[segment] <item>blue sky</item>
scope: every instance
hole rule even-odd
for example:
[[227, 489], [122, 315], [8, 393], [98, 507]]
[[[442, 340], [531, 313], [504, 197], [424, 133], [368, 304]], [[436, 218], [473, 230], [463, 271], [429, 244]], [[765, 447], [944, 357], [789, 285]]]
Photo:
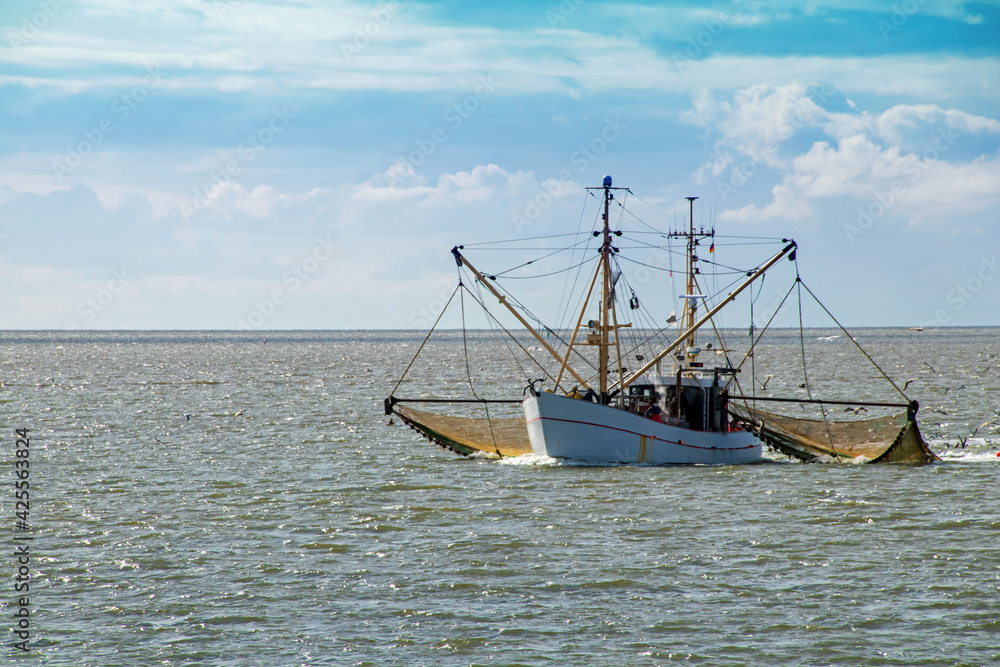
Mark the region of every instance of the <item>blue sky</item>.
[[[661, 210], [674, 211], [688, 194], [700, 196], [698, 216], [714, 216], [720, 232], [796, 238], [803, 277], [850, 326], [1000, 325], [1000, 64], [1000, 2], [812, 2], [606, 3], [565, 0], [560, 3], [360, 2], [197, 0], [12, 0], [0, 9], [0, 256], [3, 266], [2, 328], [315, 328], [405, 328], [421, 326], [455, 276], [449, 249], [458, 243], [576, 230], [586, 186], [598, 185], [606, 172]], [[530, 203], [549, 191], [557, 193], [529, 227], [515, 224]]]

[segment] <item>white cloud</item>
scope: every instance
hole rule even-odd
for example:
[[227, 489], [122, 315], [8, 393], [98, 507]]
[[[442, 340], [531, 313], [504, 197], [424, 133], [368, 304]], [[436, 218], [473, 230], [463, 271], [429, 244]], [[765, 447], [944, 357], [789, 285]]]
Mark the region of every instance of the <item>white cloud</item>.
[[[0, 301], [15, 320], [26, 326], [62, 328], [69, 320], [83, 326], [122, 328], [170, 327], [229, 328], [274, 290], [282, 290], [289, 303], [266, 321], [269, 327], [325, 327], [352, 326], [407, 326], [411, 306], [439, 297], [441, 273], [451, 267], [448, 249], [457, 243], [530, 235], [512, 222], [512, 215], [524, 212], [527, 201], [542, 202], [540, 214], [533, 218], [531, 232], [545, 230], [552, 219], [577, 213], [579, 186], [539, 181], [532, 172], [511, 171], [489, 164], [441, 175], [434, 185], [421, 185], [419, 179], [389, 187], [381, 175], [366, 182], [296, 191], [262, 183], [249, 188], [236, 180], [221, 187], [208, 208], [186, 221], [175, 211], [157, 219], [152, 201], [141, 191], [113, 192], [110, 206], [92, 189], [81, 185], [42, 194], [6, 191], [0, 214], [12, 226], [0, 249], [12, 283]], [[113, 271], [125, 271], [130, 285], [96, 316], [80, 320], [78, 305], [104, 288]], [[327, 258], [334, 246], [333, 261], [319, 261], [304, 281], [289, 278], [317, 253]], [[375, 315], [359, 304], [369, 297], [389, 300], [384, 315]]]
[[785, 166], [776, 148], [799, 129], [816, 125], [829, 115], [807, 95], [807, 86], [800, 84], [777, 86], [766, 84], [758, 84], [735, 92], [732, 100], [717, 98], [707, 91], [702, 91], [694, 98], [694, 107], [682, 115], [680, 120], [717, 131], [719, 136], [716, 145], [717, 158], [712, 164], [712, 172], [716, 175], [735, 160], [728, 150], [733, 149], [773, 167]]
[[[692, 109], [683, 116], [685, 121], [705, 127], [715, 139], [714, 158], [694, 173], [695, 180], [706, 181], [707, 175], [724, 176], [727, 168], [735, 163], [746, 164], [744, 158], [773, 168], [781, 180], [772, 189], [772, 201], [763, 207], [753, 204], [722, 212], [720, 219], [747, 222], [773, 219], [803, 220], [813, 214], [815, 201], [846, 197], [868, 202], [874, 198], [892, 199], [892, 211], [913, 221], [929, 220], [959, 211], [984, 211], [996, 206], [1000, 197], [1000, 160], [995, 150], [1000, 144], [1000, 121], [934, 105], [896, 105], [881, 113], [829, 111], [814, 99], [816, 93], [803, 85], [777, 86], [754, 86], [735, 92], [730, 100], [704, 93], [694, 98]], [[791, 139], [799, 131], [825, 134], [829, 140], [812, 141], [803, 153]], [[992, 137], [992, 151], [978, 156], [966, 154], [977, 138]], [[827, 91], [826, 97], [833, 97], [836, 91]]]
[[898, 144], [902, 143], [906, 134], [913, 130], [919, 130], [935, 124], [944, 125], [966, 133], [985, 133], [1000, 134], [1000, 120], [971, 115], [958, 110], [950, 109], [946, 110], [934, 104], [922, 105], [897, 105], [887, 110], [876, 119], [877, 132], [884, 141]]
[[[8, 292], [20, 295], [18, 321], [31, 322], [33, 297], [48, 312], [71, 309], [120, 265], [141, 274], [100, 323], [109, 326], [229, 326], [311, 251], [318, 236], [333, 235], [340, 249], [269, 323], [276, 326], [341, 326], [347, 324], [405, 326], [412, 303], [435, 300], [454, 268], [446, 251], [456, 242], [562, 232], [578, 219], [581, 185], [542, 180], [563, 167], [590, 186], [607, 170], [668, 210], [690, 184], [673, 185], [677, 173], [690, 173], [703, 184], [724, 181], [737, 169], [754, 168], [753, 181], [721, 217], [739, 220], [828, 220], [831, 208], [851, 210], [901, 181], [892, 214], [911, 221], [945, 219], [962, 225], [961, 211], [980, 212], [969, 224], [988, 227], [997, 205], [1000, 120], [969, 112], [992, 107], [1000, 85], [1000, 58], [909, 53], [866, 57], [748, 55], [739, 52], [753, 26], [835, 14], [838, 9], [873, 11], [863, 0], [799, 3], [721, 3], [738, 9], [717, 43], [692, 60], [674, 61], [672, 52], [719, 14], [717, 8], [582, 3], [568, 21], [549, 28], [544, 5], [521, 14], [516, 29], [435, 20], [440, 7], [410, 2], [382, 25], [373, 14], [383, 5], [344, 1], [299, 0], [270, 4], [262, 0], [74, 0], [29, 43], [0, 52], [6, 66], [0, 84], [9, 95], [10, 153], [0, 164], [0, 252], [18, 279]], [[252, 120], [277, 99], [301, 116], [291, 131], [215, 189], [205, 208], [184, 221], [177, 209], [214, 185]], [[498, 98], [449, 138], [417, 172], [403, 159], [382, 172], [395, 155], [411, 155], [452, 96], [467, 95], [492, 73]], [[121, 129], [59, 183], [51, 165], [107, 116]], [[571, 156], [599, 120], [620, 114], [630, 134], [582, 167]], [[155, 64], [164, 72], [162, 85], [126, 124], [110, 111], [111, 101], [136, 86]], [[977, 6], [925, 0], [921, 14], [975, 22]], [[708, 160], [687, 139], [692, 129], [707, 136]], [[807, 81], [829, 81], [837, 94], [824, 101]], [[682, 124], [677, 101], [698, 90]], [[357, 34], [374, 20], [380, 26], [367, 45]], [[940, 131], [957, 139], [940, 151], [933, 145]], [[358, 302], [388, 299], [377, 315]], [[156, 313], [142, 305], [142, 296], [157, 300]], [[63, 315], [35, 325], [60, 327]], [[868, 109], [854, 109], [842, 90]]]
[[[531, 172], [519, 172], [509, 173], [495, 164], [479, 165], [469, 171], [441, 175], [435, 187], [426, 185], [426, 179], [417, 175], [408, 164], [399, 161], [387, 170], [385, 174], [376, 176], [357, 186], [351, 197], [355, 201], [375, 203], [417, 200], [418, 205], [438, 205], [444, 203], [472, 203], [505, 198], [517, 198], [536, 193], [542, 186]], [[565, 187], [557, 196], [564, 196], [570, 191]]]
[[[1000, 59], [989, 57], [906, 55], [859, 57], [725, 55], [708, 50], [708, 57], [677, 62], [645, 41], [646, 25], [673, 25], [672, 13], [681, 12], [685, 27], [673, 37], [681, 43], [716, 12], [694, 9], [631, 8], [620, 20], [630, 22], [616, 35], [583, 31], [575, 22], [549, 29], [540, 10], [536, 29], [502, 29], [478, 26], [433, 24], [416, 6], [398, 2], [399, 11], [385, 15], [387, 4], [304, 2], [274, 6], [256, 2], [157, 2], [132, 6], [97, 1], [68, 4], [54, 22], [23, 46], [1, 49], [8, 67], [23, 66], [31, 71], [9, 71], [0, 78], [0, 84], [53, 87], [67, 93], [93, 88], [120, 88], [135, 85], [124, 72], [158, 65], [165, 73], [164, 90], [272, 93], [306, 90], [460, 91], [475, 88], [477, 76], [489, 71], [497, 77], [499, 95], [552, 92], [581, 97], [587, 93], [617, 90], [687, 92], [710, 85], [717, 90], [734, 90], [759, 81], [781, 86], [809, 80], [834, 81], [844, 92], [907, 95], [926, 100], [988, 95], [1000, 85]], [[782, 20], [783, 13], [738, 6], [731, 23]], [[609, 4], [594, 11], [622, 13], [624, 9]], [[930, 3], [920, 11], [945, 10], [946, 4]], [[157, 31], [146, 30], [150, 21], [157, 21]]]

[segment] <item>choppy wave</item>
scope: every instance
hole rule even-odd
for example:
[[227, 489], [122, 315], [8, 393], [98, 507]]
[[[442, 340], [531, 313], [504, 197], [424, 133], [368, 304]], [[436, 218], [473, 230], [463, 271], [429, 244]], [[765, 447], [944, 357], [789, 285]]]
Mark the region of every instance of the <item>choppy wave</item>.
[[[928, 466], [804, 465], [776, 456], [766, 465], [685, 467], [579, 465], [532, 455], [498, 460], [461, 458], [439, 449], [382, 414], [382, 402], [423, 337], [416, 332], [127, 333], [12, 332], [0, 338], [1, 395], [8, 435], [16, 427], [32, 428], [32, 516], [37, 548], [32, 594], [35, 659], [50, 665], [320, 665], [621, 664], [649, 666], [684, 660], [693, 664], [989, 664], [996, 661], [997, 538], [997, 440], [988, 428], [1000, 388], [982, 355], [997, 353], [997, 330], [901, 332], [864, 330], [855, 333], [894, 376], [914, 381], [908, 391], [921, 402], [921, 427], [945, 462]], [[468, 391], [461, 337], [447, 333], [400, 392]], [[853, 374], [832, 359], [817, 358], [816, 382], [831, 398], [869, 389], [870, 376]], [[521, 393], [521, 382], [492, 357], [476, 367], [475, 389], [488, 397]], [[759, 357], [760, 367], [793, 366], [797, 337]], [[483, 359], [491, 338], [476, 335], [471, 350]], [[844, 338], [816, 343], [834, 352], [851, 343]]]

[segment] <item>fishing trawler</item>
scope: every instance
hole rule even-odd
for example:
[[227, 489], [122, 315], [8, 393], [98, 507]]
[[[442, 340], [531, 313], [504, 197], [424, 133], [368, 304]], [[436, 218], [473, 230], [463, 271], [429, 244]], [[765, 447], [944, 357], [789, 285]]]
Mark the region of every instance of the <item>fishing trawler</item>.
[[[528, 322], [529, 311], [505, 289], [497, 274], [484, 274], [467, 259], [460, 245], [451, 250], [458, 268], [468, 272], [471, 286], [461, 279], [455, 293], [466, 290], [484, 307], [487, 293], [520, 324], [549, 358], [540, 362], [522, 345], [518, 344], [545, 376], [534, 380], [522, 370], [522, 398], [403, 398], [395, 396], [406, 372], [385, 402], [385, 414], [397, 414], [406, 424], [440, 446], [465, 456], [479, 452], [501, 457], [531, 453], [552, 458], [605, 463], [694, 464], [746, 464], [762, 461], [765, 446], [803, 460], [840, 460], [929, 462], [936, 459], [921, 437], [916, 422], [917, 407], [886, 375], [886, 380], [902, 394], [906, 402], [866, 402], [816, 399], [805, 383], [807, 396], [779, 398], [743, 394], [737, 377], [746, 361], [753, 356], [754, 346], [735, 364], [713, 319], [782, 260], [796, 261], [796, 242], [782, 238], [779, 250], [756, 268], [736, 271], [740, 279], [712, 295], [702, 281], [702, 265], [721, 266], [698, 255], [706, 242], [715, 253], [716, 229], [694, 226], [694, 197], [687, 197], [689, 212], [686, 228], [665, 232], [651, 231], [656, 238], [683, 245], [685, 282], [680, 319], [671, 314], [664, 326], [642, 316], [644, 308], [622, 272], [621, 238], [638, 238], [638, 232], [624, 231], [622, 222], [612, 225], [611, 206], [625, 210], [619, 198], [632, 194], [605, 176], [600, 187], [586, 189], [603, 200], [596, 227], [581, 236], [596, 245], [596, 263], [570, 335]], [[904, 411], [870, 420], [835, 421], [827, 418], [826, 406], [897, 408]], [[759, 410], [757, 401], [782, 401], [819, 406], [821, 419], [796, 418]], [[404, 403], [475, 404], [486, 410], [485, 418], [428, 412]], [[489, 405], [520, 402], [524, 417], [491, 417]], [[699, 331], [707, 326], [714, 330], [716, 341], [699, 346]], [[622, 297], [629, 288], [628, 310]], [[626, 368], [634, 359], [638, 369]], [[796, 286], [803, 286], [796, 270]], [[646, 352], [659, 342], [657, 351]]]

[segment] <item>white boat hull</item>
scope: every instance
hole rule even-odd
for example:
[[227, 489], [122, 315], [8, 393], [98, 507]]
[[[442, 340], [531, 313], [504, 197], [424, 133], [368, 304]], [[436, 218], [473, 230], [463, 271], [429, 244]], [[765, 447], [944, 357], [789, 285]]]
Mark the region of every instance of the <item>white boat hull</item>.
[[538, 395], [531, 394], [524, 399], [523, 406], [530, 443], [535, 454], [584, 461], [618, 463], [691, 464], [745, 464], [762, 460], [762, 443], [751, 433], [745, 431], [717, 432], [698, 431], [654, 421], [640, 415], [587, 401], [544, 392]]

